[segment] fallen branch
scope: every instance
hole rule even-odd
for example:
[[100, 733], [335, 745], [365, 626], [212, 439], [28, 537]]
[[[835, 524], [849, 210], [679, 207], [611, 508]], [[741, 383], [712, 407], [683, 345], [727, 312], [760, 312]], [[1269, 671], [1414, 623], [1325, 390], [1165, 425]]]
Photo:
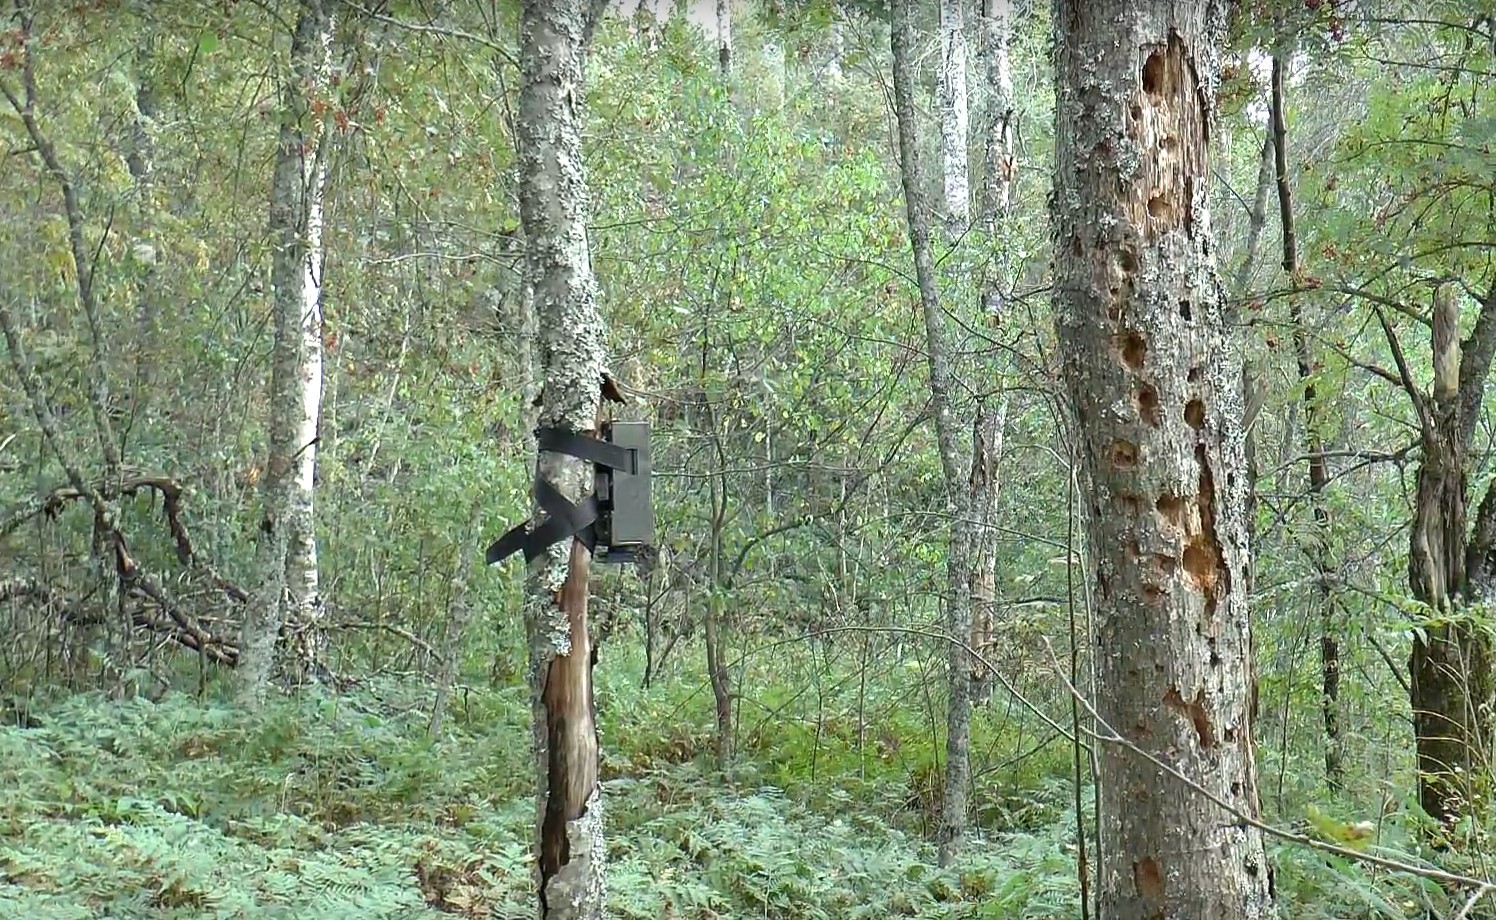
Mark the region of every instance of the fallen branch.
[[383, 631], [401, 638], [433, 659], [438, 657], [430, 643], [406, 629], [388, 623], [375, 623], [359, 621], [345, 621], [321, 624], [323, 629], [356, 630]]
[[[249, 592], [219, 574], [213, 565], [200, 557], [184, 523], [182, 501], [186, 488], [171, 477], [163, 475], [137, 475], [122, 480], [117, 487], [119, 495], [135, 496], [146, 490], [160, 495], [168, 529], [175, 545], [177, 558], [184, 565], [203, 573], [212, 585], [238, 604], [249, 600]], [[58, 486], [43, 496], [27, 501], [0, 522], [0, 538], [7, 536], [29, 520], [43, 514], [54, 519], [68, 503], [80, 500], [92, 501], [95, 496], [103, 494], [106, 484], [101, 480], [95, 480], [81, 487], [70, 485]]]

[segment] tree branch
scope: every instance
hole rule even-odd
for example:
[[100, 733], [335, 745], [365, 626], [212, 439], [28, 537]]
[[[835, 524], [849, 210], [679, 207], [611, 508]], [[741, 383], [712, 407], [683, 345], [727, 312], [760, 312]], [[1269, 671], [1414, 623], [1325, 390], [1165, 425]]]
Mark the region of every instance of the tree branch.
[[1284, 113], [1284, 55], [1279, 51], [1273, 54], [1271, 76], [1271, 104], [1270, 108], [1275, 170], [1282, 234], [1282, 266], [1291, 279], [1296, 280], [1298, 271], [1297, 247], [1287, 163], [1286, 124]]
[[1436, 437], [1436, 432], [1425, 397], [1411, 377], [1411, 373], [1399, 341], [1381, 306], [1373, 303], [1373, 308], [1392, 352], [1399, 376], [1397, 381], [1410, 397], [1420, 421], [1420, 428], [1426, 440], [1433, 441]]
[[92, 382], [92, 413], [106, 466], [111, 473], [119, 468], [121, 461], [119, 444], [109, 419], [109, 389], [103, 358], [103, 326], [93, 282], [96, 260], [89, 254], [85, 236], [85, 223], [78, 193], [51, 140], [41, 129], [36, 117], [36, 86], [34, 66], [34, 42], [29, 14], [25, 14], [22, 21], [24, 52], [22, 74], [24, 102], [8, 86], [0, 82], [0, 91], [20, 117], [36, 152], [62, 194], [71, 257], [74, 264], [77, 290], [92, 340], [93, 359], [90, 363]]

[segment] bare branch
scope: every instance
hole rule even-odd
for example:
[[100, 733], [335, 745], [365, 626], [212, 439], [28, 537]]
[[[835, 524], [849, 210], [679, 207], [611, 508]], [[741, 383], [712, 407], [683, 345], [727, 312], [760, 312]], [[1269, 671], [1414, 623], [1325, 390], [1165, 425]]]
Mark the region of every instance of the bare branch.
[[494, 52], [512, 67], [518, 68], [518, 62], [509, 48], [485, 36], [455, 28], [439, 25], [434, 20], [423, 23], [406, 20], [391, 16], [363, 6], [350, 0], [340, 0], [346, 7], [375, 21], [414, 33], [433, 35], [471, 42]]
[[1397, 300], [1351, 285], [1336, 284], [1332, 285], [1321, 285], [1320, 290], [1341, 294], [1384, 307], [1427, 326], [1432, 325], [1429, 316], [1409, 305]]

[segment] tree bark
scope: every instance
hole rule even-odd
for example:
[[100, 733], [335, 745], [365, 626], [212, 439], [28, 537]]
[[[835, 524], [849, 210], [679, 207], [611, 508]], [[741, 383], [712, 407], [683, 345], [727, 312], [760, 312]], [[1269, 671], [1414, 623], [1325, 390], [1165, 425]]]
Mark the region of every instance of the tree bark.
[[[1057, 325], [1069, 398], [1079, 434], [1090, 573], [1094, 576], [1097, 712], [1120, 737], [1172, 767], [1243, 814], [1258, 814], [1250, 703], [1252, 675], [1246, 572], [1248, 557], [1240, 350], [1231, 338], [1211, 247], [1208, 204], [1210, 132], [1227, 5], [1163, 0], [1057, 0], [1055, 235]], [[1099, 914], [1112, 920], [1265, 918], [1274, 914], [1271, 875], [1260, 834], [1119, 743], [1100, 749]]]
[[[1342, 789], [1344, 753], [1340, 727], [1340, 660], [1337, 621], [1330, 560], [1330, 521], [1325, 494], [1329, 481], [1320, 422], [1320, 409], [1314, 375], [1315, 362], [1300, 298], [1296, 297], [1290, 302], [1290, 326], [1300, 386], [1308, 493], [1313, 523], [1308, 554], [1314, 571], [1320, 633], [1321, 709], [1325, 746], [1324, 755], [1326, 784], [1332, 793]], [[1287, 54], [1280, 48], [1274, 52], [1272, 63], [1270, 117], [1282, 236], [1282, 267], [1291, 284], [1297, 282], [1300, 273], [1288, 169], [1286, 118], [1284, 111], [1284, 86]]]
[[718, 59], [720, 76], [725, 81], [730, 77], [732, 68], [733, 45], [731, 0], [716, 0], [716, 16]]
[[964, 0], [940, 0], [939, 21], [941, 64], [938, 75], [938, 99], [941, 129], [942, 174], [947, 232], [954, 239], [958, 238], [969, 222], [970, 210], [969, 174], [967, 149], [969, 129], [967, 68], [968, 56], [965, 32]]
[[[984, 271], [978, 296], [979, 311], [994, 328], [1002, 322], [1004, 298], [1012, 280], [1012, 248], [1006, 239], [1012, 187], [1016, 174], [1016, 151], [1013, 143], [1016, 121], [1009, 47], [1012, 24], [1011, 0], [985, 0], [980, 20], [979, 67], [986, 95], [981, 130], [984, 155], [979, 198], [979, 223], [987, 238], [991, 261]], [[997, 544], [992, 535], [1000, 510], [1000, 475], [1008, 401], [1001, 379], [1008, 363], [1003, 352], [995, 352], [983, 375], [996, 382], [992, 390], [979, 396], [974, 425], [970, 491], [974, 536], [971, 579], [972, 600], [970, 646], [985, 658], [994, 648], [997, 601]], [[974, 705], [985, 704], [990, 697], [992, 673], [981, 661], [972, 661], [970, 694]]]
[[269, 403], [270, 450], [263, 483], [264, 509], [255, 557], [261, 584], [245, 608], [237, 673], [239, 699], [252, 708], [263, 704], [274, 663], [277, 640], [291, 610], [312, 611], [316, 606], [317, 576], [313, 507], [317, 429], [322, 377], [321, 308], [320, 298], [323, 171], [325, 125], [316, 110], [316, 94], [328, 86], [332, 21], [325, 0], [301, 0], [291, 50], [292, 69], [283, 86], [281, 122], [272, 183], [270, 230], [274, 245], [271, 274], [274, 321], [274, 339]]
[[980, 26], [979, 58], [986, 96], [983, 142], [985, 168], [981, 199], [981, 215], [989, 233], [995, 239], [998, 221], [1009, 212], [1012, 185], [1016, 177], [1016, 150], [1014, 142], [1017, 120], [1009, 48], [1012, 30], [1012, 0], [984, 0]]
[[[587, 227], [590, 205], [581, 141], [585, 43], [592, 6], [587, 0], [524, 0], [520, 25], [521, 92], [518, 131], [521, 217], [527, 246], [526, 268], [539, 326], [542, 385], [539, 425], [579, 432], [596, 431], [604, 360], [604, 333], [590, 260]], [[530, 641], [533, 729], [537, 776], [537, 880], [539, 915], [550, 920], [602, 918], [605, 905], [605, 859], [592, 676], [594, 657], [588, 623], [590, 550], [580, 540], [563, 539], [536, 557], [529, 566], [525, 615]], [[594, 489], [592, 464], [564, 454], [537, 450], [536, 479], [551, 484], [568, 502], [579, 503]], [[537, 503], [531, 520], [538, 526], [546, 516]]]
[[942, 811], [937, 836], [941, 865], [949, 865], [959, 851], [966, 832], [969, 776], [970, 662], [964, 646], [971, 625], [969, 563], [971, 540], [967, 488], [960, 431], [952, 404], [952, 354], [942, 309], [932, 250], [929, 214], [924, 201], [922, 168], [918, 153], [916, 114], [910, 56], [912, 40], [910, 0], [895, 0], [892, 6], [893, 97], [897, 123], [902, 182], [925, 329], [932, 411], [945, 488], [945, 511], [950, 522], [945, 598], [947, 632], [950, 636], [948, 669], [950, 690], [947, 718], [947, 758]]
[[155, 39], [146, 33], [135, 53], [134, 68], [136, 87], [129, 145], [125, 160], [135, 186], [137, 227], [130, 255], [134, 264], [131, 286], [136, 305], [137, 327], [140, 337], [135, 347], [135, 374], [132, 411], [135, 420], [146, 413], [153, 387], [152, 372], [157, 359], [157, 341], [160, 318], [157, 275], [158, 254], [155, 227], [156, 196], [155, 169], [155, 133], [160, 112], [152, 73]]
[[[1480, 397], [1467, 401], [1467, 388], [1482, 388], [1490, 365], [1492, 327], [1486, 321], [1492, 304], [1487, 303], [1469, 341], [1459, 342], [1459, 306], [1453, 285], [1445, 285], [1436, 292], [1432, 321], [1433, 386], [1431, 396], [1423, 396], [1403, 374], [1420, 419], [1422, 458], [1418, 472], [1409, 549], [1409, 576], [1412, 595], [1430, 608], [1430, 619], [1415, 633], [1409, 666], [1421, 808], [1442, 825], [1487, 814], [1492, 781], [1489, 763], [1490, 703], [1493, 693], [1492, 652], [1484, 632], [1459, 609], [1464, 602], [1484, 600], [1485, 586], [1468, 581], [1469, 567], [1489, 554], [1489, 546], [1482, 550], [1484, 505], [1478, 513], [1473, 538], [1467, 542], [1465, 476], [1473, 424], [1464, 414], [1468, 407], [1478, 414]], [[1398, 349], [1399, 370], [1406, 365]]]

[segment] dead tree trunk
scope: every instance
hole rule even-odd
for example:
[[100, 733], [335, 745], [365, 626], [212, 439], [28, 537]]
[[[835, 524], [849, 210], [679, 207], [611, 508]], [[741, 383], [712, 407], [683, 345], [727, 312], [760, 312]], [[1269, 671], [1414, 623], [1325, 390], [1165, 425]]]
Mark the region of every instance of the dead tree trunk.
[[1247, 537], [1240, 350], [1230, 336], [1210, 241], [1209, 150], [1226, 5], [1155, 0], [1057, 0], [1056, 173], [1052, 205], [1056, 245], [1056, 314], [1066, 382], [1079, 436], [1090, 573], [1094, 573], [1096, 707], [1102, 724], [1122, 740], [1100, 748], [1099, 913], [1112, 920], [1172, 917], [1255, 920], [1273, 915], [1272, 884], [1261, 835], [1137, 754], [1146, 751], [1243, 814], [1258, 814], [1250, 705], [1252, 676], [1246, 585]]
[[[599, 9], [587, 0], [525, 0], [520, 23], [521, 90], [518, 129], [521, 216], [527, 247], [527, 271], [539, 326], [542, 381], [539, 426], [586, 434], [596, 430], [604, 363], [604, 334], [590, 260], [587, 226], [590, 204], [581, 141], [585, 46]], [[592, 673], [594, 654], [588, 623], [590, 549], [580, 540], [566, 537], [539, 554], [529, 565], [525, 614], [530, 640], [534, 743], [538, 783], [537, 854], [539, 916], [548, 920], [594, 920], [604, 915], [605, 862]], [[575, 506], [594, 491], [592, 464], [555, 451], [537, 450], [536, 478]], [[547, 517], [537, 502], [532, 520], [538, 527]]]
[[[991, 263], [983, 270], [977, 308], [991, 327], [1001, 326], [1004, 300], [1012, 282], [1013, 246], [1006, 240], [1012, 187], [1016, 174], [1016, 114], [1009, 48], [1012, 23], [1011, 0], [985, 0], [981, 17], [978, 56], [985, 100], [981, 132], [984, 155], [978, 206], [978, 222], [986, 237]], [[993, 537], [1000, 506], [1000, 476], [1008, 402], [1002, 378], [1008, 364], [1005, 354], [995, 349], [977, 377], [994, 383], [979, 393], [974, 426], [970, 492], [974, 534], [970, 646], [985, 658], [993, 651], [997, 600], [997, 542]], [[990, 698], [992, 673], [979, 661], [972, 662], [971, 695], [973, 704], [982, 705]]]

